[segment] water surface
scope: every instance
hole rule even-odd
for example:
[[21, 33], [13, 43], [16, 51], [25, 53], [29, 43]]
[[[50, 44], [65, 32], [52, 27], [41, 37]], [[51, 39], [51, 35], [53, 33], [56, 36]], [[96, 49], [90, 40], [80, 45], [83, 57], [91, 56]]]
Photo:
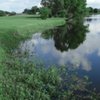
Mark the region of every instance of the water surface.
[[89, 31], [87, 31], [87, 27], [85, 27], [82, 23], [78, 23], [74, 25], [66, 25], [62, 26], [49, 30], [46, 31], [42, 33], [39, 33], [33, 34], [32, 38], [25, 41], [20, 44], [19, 47], [20, 52], [25, 53], [23, 52], [28, 52], [30, 60], [34, 56], [41, 61], [48, 67], [52, 65], [62, 66], [63, 65], [70, 65], [77, 69], [78, 72], [80, 76], [82, 76], [87, 75], [90, 79], [92, 83], [91, 87], [96, 87], [100, 92], [100, 77], [99, 79], [100, 73], [100, 15], [94, 15], [90, 17], [87, 17], [85, 22], [83, 23], [89, 27], [88, 28]]

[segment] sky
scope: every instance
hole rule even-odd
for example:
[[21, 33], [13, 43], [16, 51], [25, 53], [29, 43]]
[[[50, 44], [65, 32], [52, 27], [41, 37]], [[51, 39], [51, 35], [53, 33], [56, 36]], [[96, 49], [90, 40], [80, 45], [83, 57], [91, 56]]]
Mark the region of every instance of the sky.
[[[0, 0], [0, 10], [11, 11], [21, 12], [26, 8], [31, 8], [31, 7], [36, 5], [39, 6], [40, 6], [40, 1], [42, 0]], [[87, 0], [88, 7], [89, 6], [91, 6], [95, 8], [100, 8], [100, 0]]]
[[87, 0], [88, 7], [89, 6], [96, 8], [100, 8], [100, 0]]

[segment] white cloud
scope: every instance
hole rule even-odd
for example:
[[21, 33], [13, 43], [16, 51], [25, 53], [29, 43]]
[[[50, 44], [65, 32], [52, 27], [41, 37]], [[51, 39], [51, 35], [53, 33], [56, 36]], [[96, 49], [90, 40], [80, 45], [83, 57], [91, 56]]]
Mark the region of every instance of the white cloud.
[[87, 0], [88, 1], [86, 2], [90, 4], [95, 2], [95, 0]]
[[[29, 8], [30, 8], [35, 5], [40, 6], [40, 4], [41, 0], [0, 0], [0, 9], [3, 10], [12, 11], [21, 12], [24, 10], [22, 9]], [[88, 6], [97, 7], [99, 8], [100, 2], [100, 0], [87, 0], [87, 2]]]
[[22, 12], [23, 10], [23, 9], [27, 8], [31, 8], [31, 7], [36, 5], [39, 6], [40, 6], [40, 1], [42, 0], [2, 0], [4, 1], [0, 1], [0, 9], [2, 10], [11, 11]]
[[89, 6], [91, 6], [95, 8], [100, 8], [100, 0], [87, 0], [88, 7]]

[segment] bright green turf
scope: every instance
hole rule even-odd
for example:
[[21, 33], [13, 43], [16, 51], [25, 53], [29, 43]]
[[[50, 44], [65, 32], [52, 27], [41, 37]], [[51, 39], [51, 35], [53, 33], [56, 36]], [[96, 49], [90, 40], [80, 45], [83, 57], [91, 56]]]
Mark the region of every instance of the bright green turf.
[[41, 20], [40, 18], [34, 18], [34, 15], [33, 17], [31, 16], [25, 15], [27, 16], [19, 16], [5, 17], [1, 17], [0, 20], [0, 30], [3, 29], [3, 30], [7, 30], [12, 29], [18, 31], [19, 33], [23, 32], [22, 33], [26, 32], [24, 33], [29, 32], [27, 33], [31, 32], [34, 32], [47, 29], [55, 26], [62, 25], [64, 23], [64, 19], [60, 18], [53, 18], [45, 20]]

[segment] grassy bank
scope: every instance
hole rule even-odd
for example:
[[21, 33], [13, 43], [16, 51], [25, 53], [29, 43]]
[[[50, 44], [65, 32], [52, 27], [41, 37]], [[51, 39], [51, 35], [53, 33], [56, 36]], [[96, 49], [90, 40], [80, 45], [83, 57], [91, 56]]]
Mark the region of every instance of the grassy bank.
[[0, 54], [1, 58], [0, 56], [0, 61], [4, 58], [6, 51], [7, 53], [9, 49], [10, 50], [16, 48], [21, 40], [32, 35], [33, 33], [38, 32], [44, 31], [44, 30], [52, 28], [56, 26], [63, 25], [65, 23], [64, 19], [60, 18], [52, 18], [45, 20], [43, 20], [35, 16], [25, 15], [20, 15], [16, 16], [12, 16], [0, 17]]

